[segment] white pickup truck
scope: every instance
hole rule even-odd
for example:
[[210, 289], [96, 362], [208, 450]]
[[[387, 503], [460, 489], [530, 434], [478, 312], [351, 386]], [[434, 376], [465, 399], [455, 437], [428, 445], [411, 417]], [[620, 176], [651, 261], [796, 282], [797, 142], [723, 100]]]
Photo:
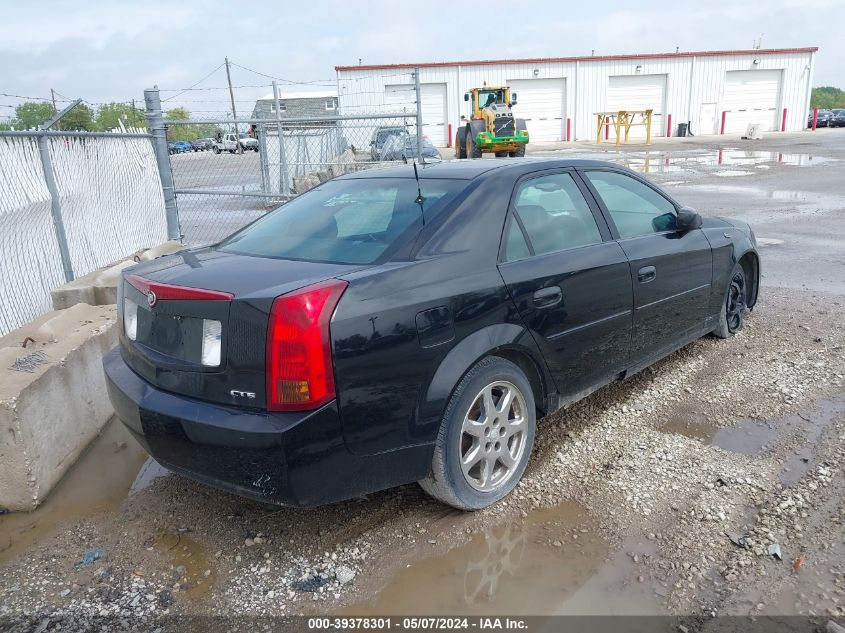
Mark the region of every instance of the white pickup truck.
[[217, 155], [225, 151], [232, 153], [236, 153], [239, 143], [243, 151], [251, 150], [257, 152], [259, 151], [259, 144], [257, 139], [252, 137], [246, 133], [240, 133], [239, 138], [233, 133], [228, 133], [224, 134], [218, 134], [214, 141], [214, 151]]

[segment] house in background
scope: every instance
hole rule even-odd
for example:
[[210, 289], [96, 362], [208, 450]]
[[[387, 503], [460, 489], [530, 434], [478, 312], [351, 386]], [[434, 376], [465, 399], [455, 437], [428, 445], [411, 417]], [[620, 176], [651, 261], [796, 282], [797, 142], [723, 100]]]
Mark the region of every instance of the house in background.
[[[336, 90], [324, 90], [326, 91], [292, 92], [279, 92], [279, 101], [280, 119], [312, 118], [317, 120], [310, 125], [335, 124], [328, 118], [324, 123], [318, 119], [323, 116], [332, 117], [338, 115], [338, 100]], [[251, 118], [276, 120], [276, 106], [273, 94], [271, 93], [256, 101]]]

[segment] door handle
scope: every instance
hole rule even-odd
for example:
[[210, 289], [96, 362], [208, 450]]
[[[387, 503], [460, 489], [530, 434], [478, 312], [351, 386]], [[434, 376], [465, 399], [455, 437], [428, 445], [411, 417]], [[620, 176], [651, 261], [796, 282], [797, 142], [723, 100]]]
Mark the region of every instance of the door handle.
[[652, 281], [656, 278], [656, 268], [653, 266], [647, 266], [639, 269], [638, 272], [638, 279], [639, 283], [648, 283]]
[[536, 308], [547, 308], [556, 305], [562, 301], [563, 297], [561, 288], [557, 286], [551, 286], [536, 291], [533, 295], [533, 303]]

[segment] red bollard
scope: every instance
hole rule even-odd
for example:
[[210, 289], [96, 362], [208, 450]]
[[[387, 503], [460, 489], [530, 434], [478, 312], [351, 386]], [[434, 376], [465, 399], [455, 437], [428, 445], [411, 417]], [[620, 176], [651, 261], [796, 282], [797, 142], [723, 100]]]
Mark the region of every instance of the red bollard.
[[720, 134], [724, 134], [725, 130], [726, 118], [726, 111], [722, 111], [721, 121]]
[[815, 108], [813, 109], [812, 130], [815, 131], [817, 127], [817, 123], [819, 108]]
[[446, 147], [451, 147], [452, 145], [452, 125], [450, 122], [448, 125], [447, 143]]
[[783, 108], [782, 121], [781, 132], [785, 132], [786, 130], [787, 112], [787, 108]]
[[571, 139], [571, 119], [567, 117], [566, 136], [566, 140], [568, 143]]
[[605, 140], [609, 140], [609, 116], [605, 116]]
[[671, 138], [672, 126], [672, 115], [668, 113], [667, 118], [667, 132], [666, 136]]

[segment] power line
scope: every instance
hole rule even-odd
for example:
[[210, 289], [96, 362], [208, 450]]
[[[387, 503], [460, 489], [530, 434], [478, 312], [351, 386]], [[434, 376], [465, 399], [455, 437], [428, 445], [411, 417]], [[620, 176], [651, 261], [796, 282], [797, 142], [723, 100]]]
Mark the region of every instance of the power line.
[[318, 85], [320, 84], [335, 85], [333, 80], [329, 79], [323, 79], [308, 81], [296, 81], [274, 76], [246, 67], [235, 62], [230, 61], [230, 64], [237, 67], [252, 73], [271, 79], [285, 83], [295, 85]]
[[210, 77], [224, 66], [224, 64], [221, 64], [216, 67], [210, 72], [201, 79], [194, 84], [188, 88], [181, 91], [176, 94], [162, 100], [163, 101], [167, 101], [175, 98], [187, 91], [193, 89], [201, 83]]

